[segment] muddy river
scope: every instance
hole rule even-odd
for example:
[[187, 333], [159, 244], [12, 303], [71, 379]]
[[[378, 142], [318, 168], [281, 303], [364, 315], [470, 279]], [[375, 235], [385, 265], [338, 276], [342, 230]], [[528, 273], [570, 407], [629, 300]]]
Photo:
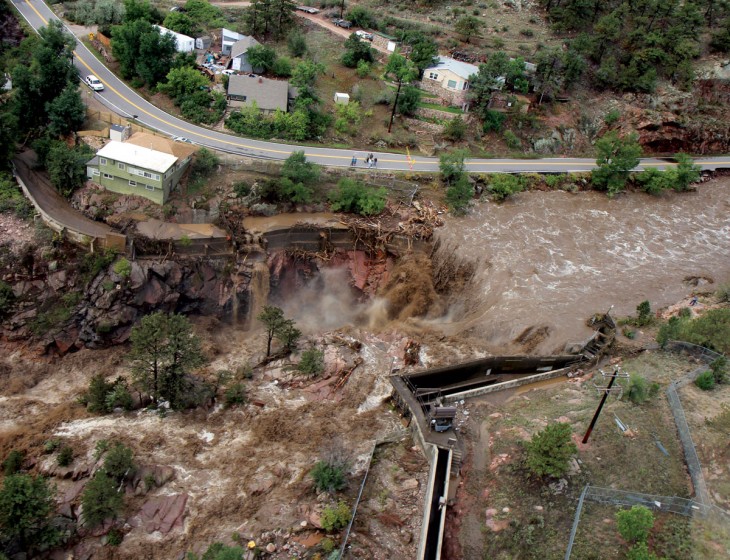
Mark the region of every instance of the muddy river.
[[544, 352], [554, 351], [566, 342], [582, 340], [589, 332], [583, 325], [585, 318], [614, 306], [614, 315], [631, 314], [642, 300], [649, 300], [654, 309], [676, 302], [696, 289], [687, 279], [691, 277], [705, 277], [719, 283], [730, 281], [730, 177], [699, 186], [696, 193], [670, 194], [660, 198], [639, 194], [625, 195], [612, 200], [599, 193], [534, 192], [522, 193], [501, 205], [485, 201], [476, 204], [467, 217], [449, 220], [438, 233], [444, 254], [454, 251], [479, 263], [472, 288], [463, 306], [453, 306], [451, 315], [435, 325], [449, 334], [468, 332], [481, 338], [488, 349], [496, 351], [531, 326], [547, 326], [551, 335], [536, 350]]

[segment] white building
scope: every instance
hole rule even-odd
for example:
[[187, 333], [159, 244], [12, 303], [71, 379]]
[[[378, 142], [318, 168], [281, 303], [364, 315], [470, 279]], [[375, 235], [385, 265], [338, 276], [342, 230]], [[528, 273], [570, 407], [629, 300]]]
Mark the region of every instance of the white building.
[[192, 52], [195, 48], [195, 39], [186, 35], [181, 34], [165, 28], [161, 26], [156, 25], [156, 27], [161, 34], [168, 34], [172, 35], [175, 39], [176, 45], [176, 50], [179, 52]]
[[221, 50], [222, 54], [226, 55], [230, 55], [232, 46], [238, 41], [246, 37], [243, 35], [228, 29], [222, 27], [221, 44]]

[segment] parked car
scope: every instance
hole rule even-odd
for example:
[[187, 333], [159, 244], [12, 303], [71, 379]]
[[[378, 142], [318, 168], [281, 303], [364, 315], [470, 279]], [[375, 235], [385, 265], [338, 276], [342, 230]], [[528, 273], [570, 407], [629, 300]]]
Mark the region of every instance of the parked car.
[[307, 6], [297, 6], [296, 9], [303, 12], [311, 14], [316, 14], [320, 11], [318, 9], [313, 7]]
[[175, 136], [171, 139], [176, 142], [180, 142], [192, 144], [193, 142], [189, 139], [185, 137], [179, 136]]
[[359, 30], [355, 32], [356, 35], [362, 39], [373, 41], [373, 34], [365, 31], [363, 30]]
[[93, 91], [104, 91], [104, 85], [98, 78], [93, 75], [89, 75], [85, 78], [85, 82]]
[[237, 71], [232, 69], [227, 69], [222, 71], [222, 74], [227, 75], [233, 75], [237, 73]]
[[334, 25], [347, 29], [351, 28], [353, 24], [349, 21], [339, 18], [335, 17], [330, 20]]

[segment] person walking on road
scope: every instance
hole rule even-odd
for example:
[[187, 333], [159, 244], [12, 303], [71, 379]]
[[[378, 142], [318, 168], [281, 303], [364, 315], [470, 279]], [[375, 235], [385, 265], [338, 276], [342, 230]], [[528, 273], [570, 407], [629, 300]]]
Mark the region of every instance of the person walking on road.
[[373, 168], [377, 168], [377, 161], [378, 161], [376, 157], [374, 157], [372, 161], [372, 166]]
[[357, 156], [354, 154], [352, 157], [351, 163], [350, 165], [351, 167], [355, 167], [357, 164]]

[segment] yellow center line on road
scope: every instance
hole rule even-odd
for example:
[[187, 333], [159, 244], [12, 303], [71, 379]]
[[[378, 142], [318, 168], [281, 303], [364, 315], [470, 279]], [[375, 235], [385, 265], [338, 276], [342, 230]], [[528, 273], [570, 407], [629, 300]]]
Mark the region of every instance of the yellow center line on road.
[[[290, 154], [290, 151], [251, 146], [237, 142], [225, 140], [189, 130], [156, 116], [133, 102], [112, 86], [105, 84], [108, 88], [140, 112], [166, 125], [186, 133], [195, 135], [213, 141], [241, 148], [279, 154]], [[572, 167], [578, 166], [595, 167], [595, 162], [577, 162], [568, 160], [549, 162], [541, 160], [514, 160], [515, 165], [530, 167], [535, 166], [564, 166], [568, 165]], [[505, 165], [504, 161], [471, 161], [467, 160], [464, 165], [473, 166], [486, 166]], [[349, 160], [350, 156], [341, 155], [313, 154], [304, 152], [306, 156], [330, 159]], [[649, 162], [639, 164], [644, 167], [654, 167], [672, 165], [677, 165], [670, 162]], [[715, 161], [711, 162], [695, 161], [696, 165], [730, 165], [730, 161]], [[48, 22], [41, 14], [28, 0], [24, 1], [47, 26]], [[93, 74], [93, 69], [73, 50], [76, 59]], [[408, 161], [405, 157], [401, 159], [380, 159], [381, 162], [403, 163]], [[435, 161], [426, 161], [420, 162], [416, 159], [412, 159], [412, 164], [435, 164]], [[355, 151], [368, 151], [360, 149]]]

